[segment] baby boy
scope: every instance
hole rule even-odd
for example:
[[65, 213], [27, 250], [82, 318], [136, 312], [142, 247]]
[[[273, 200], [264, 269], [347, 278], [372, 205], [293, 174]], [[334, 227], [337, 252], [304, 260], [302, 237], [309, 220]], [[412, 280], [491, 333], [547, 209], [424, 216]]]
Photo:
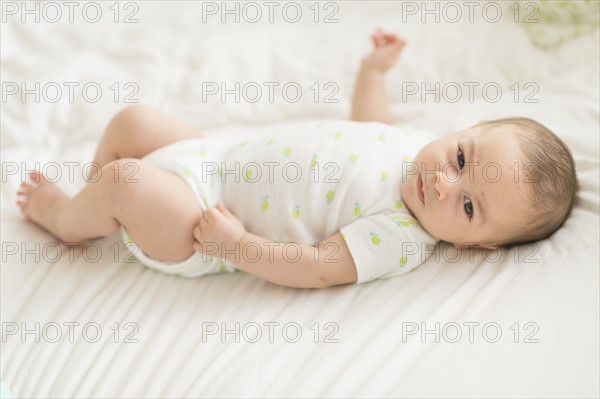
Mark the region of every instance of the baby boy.
[[112, 118], [99, 144], [94, 163], [98, 167], [88, 169], [88, 185], [70, 199], [40, 173], [34, 173], [20, 187], [18, 203], [25, 217], [65, 242], [76, 243], [120, 231], [128, 249], [145, 265], [166, 273], [190, 277], [241, 270], [280, 285], [303, 288], [320, 288], [398, 276], [422, 264], [440, 239], [461, 248], [476, 247], [495, 250], [546, 238], [560, 227], [573, 207], [578, 187], [573, 159], [566, 145], [546, 127], [530, 119], [517, 117], [480, 123], [467, 129], [439, 138], [409, 126], [394, 126], [384, 88], [384, 73], [395, 64], [406, 42], [394, 35], [378, 31], [373, 35], [374, 51], [364, 58], [357, 78], [350, 121], [325, 121], [295, 124], [236, 137], [204, 137], [197, 129], [151, 108], [142, 106], [127, 108]]

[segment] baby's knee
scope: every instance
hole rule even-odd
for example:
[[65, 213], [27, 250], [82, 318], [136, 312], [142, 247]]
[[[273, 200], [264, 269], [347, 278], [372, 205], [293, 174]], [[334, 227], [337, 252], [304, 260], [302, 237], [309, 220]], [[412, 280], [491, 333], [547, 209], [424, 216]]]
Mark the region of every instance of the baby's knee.
[[132, 158], [124, 158], [110, 162], [102, 167], [99, 174], [98, 183], [104, 186], [106, 191], [109, 195], [109, 200], [118, 201], [125, 199], [135, 202], [135, 198], [143, 194], [145, 187], [144, 183], [148, 178], [144, 162], [138, 159]]
[[150, 113], [155, 112], [155, 109], [149, 106], [138, 104], [134, 105], [129, 105], [117, 113], [111, 120], [107, 128], [107, 131], [112, 132], [116, 132], [119, 134], [123, 134], [127, 132], [130, 132], [147, 120]]

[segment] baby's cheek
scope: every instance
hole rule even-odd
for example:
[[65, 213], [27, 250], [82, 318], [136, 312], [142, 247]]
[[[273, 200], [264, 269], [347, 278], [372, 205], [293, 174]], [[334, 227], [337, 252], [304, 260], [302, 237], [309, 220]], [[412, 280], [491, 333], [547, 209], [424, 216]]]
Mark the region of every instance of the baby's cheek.
[[441, 214], [441, 212], [429, 210], [424, 210], [423, 214], [420, 216], [419, 221], [422, 227], [431, 235], [444, 241], [455, 242], [460, 235], [459, 226], [448, 218], [447, 216]]

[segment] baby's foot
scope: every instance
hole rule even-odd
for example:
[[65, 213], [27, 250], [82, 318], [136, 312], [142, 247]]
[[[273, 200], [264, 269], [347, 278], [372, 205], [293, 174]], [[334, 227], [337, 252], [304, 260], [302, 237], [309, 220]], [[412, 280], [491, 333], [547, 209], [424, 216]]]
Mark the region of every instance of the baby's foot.
[[[69, 200], [68, 196], [61, 191], [57, 186], [46, 179], [41, 173], [36, 171], [28, 175], [32, 181], [22, 183], [17, 195], [23, 198], [18, 198], [17, 203], [26, 219], [39, 225], [63, 242], [66, 241], [59, 230], [58, 220], [58, 216], [62, 206]], [[73, 244], [80, 244], [83, 242], [73, 242]]]

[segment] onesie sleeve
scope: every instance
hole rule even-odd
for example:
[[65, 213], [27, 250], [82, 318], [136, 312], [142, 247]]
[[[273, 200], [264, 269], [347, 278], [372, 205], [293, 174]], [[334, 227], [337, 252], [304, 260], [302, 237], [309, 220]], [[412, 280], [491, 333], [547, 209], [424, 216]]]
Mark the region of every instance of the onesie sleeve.
[[420, 265], [434, 252], [437, 240], [426, 232], [412, 216], [400, 213], [392, 214], [376, 214], [359, 219], [344, 227], [340, 231], [349, 249], [355, 263], [357, 274], [357, 284], [367, 282], [377, 278], [391, 278], [408, 272]]

